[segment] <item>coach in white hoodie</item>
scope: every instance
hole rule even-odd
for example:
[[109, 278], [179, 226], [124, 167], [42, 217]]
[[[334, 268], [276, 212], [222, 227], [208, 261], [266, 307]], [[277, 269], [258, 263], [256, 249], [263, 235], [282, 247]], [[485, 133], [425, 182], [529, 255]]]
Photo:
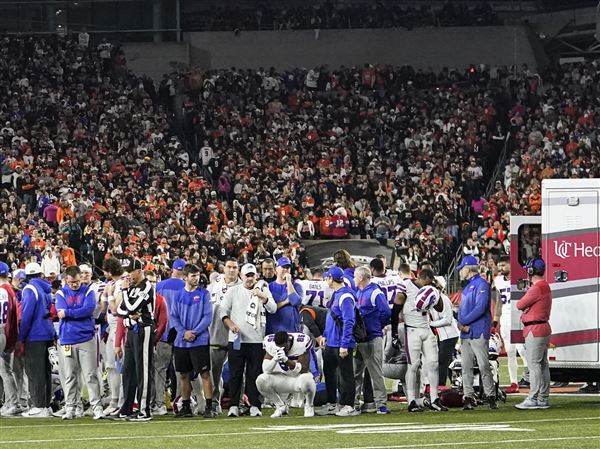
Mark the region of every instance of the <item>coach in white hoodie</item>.
[[[219, 311], [219, 316], [229, 331], [228, 355], [230, 372], [229, 389], [231, 404], [238, 404], [240, 399], [243, 377], [245, 368], [245, 381], [248, 397], [251, 404], [250, 416], [261, 416], [259, 394], [256, 384], [256, 380], [261, 370], [263, 355], [263, 347], [262, 343], [265, 336], [266, 320], [266, 313], [274, 314], [277, 310], [277, 306], [266, 282], [262, 280], [257, 280], [257, 268], [252, 264], [245, 264], [241, 270], [242, 284], [236, 285], [230, 288], [225, 295]], [[228, 416], [239, 416], [239, 408], [235, 405], [230, 407]]]

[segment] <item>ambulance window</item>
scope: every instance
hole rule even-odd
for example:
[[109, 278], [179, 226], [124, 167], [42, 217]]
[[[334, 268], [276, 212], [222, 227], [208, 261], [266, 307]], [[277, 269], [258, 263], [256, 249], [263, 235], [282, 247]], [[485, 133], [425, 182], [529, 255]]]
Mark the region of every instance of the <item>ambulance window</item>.
[[524, 266], [528, 260], [534, 257], [541, 257], [541, 224], [525, 224], [520, 226], [518, 234], [518, 246], [519, 252], [518, 256], [520, 265]]

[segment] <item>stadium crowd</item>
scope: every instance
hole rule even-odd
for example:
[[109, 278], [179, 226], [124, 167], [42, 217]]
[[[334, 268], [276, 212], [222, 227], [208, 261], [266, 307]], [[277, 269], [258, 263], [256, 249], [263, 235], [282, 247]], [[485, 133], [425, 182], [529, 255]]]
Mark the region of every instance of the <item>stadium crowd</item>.
[[[155, 288], [166, 299], [194, 274], [205, 287], [224, 281], [211, 275], [227, 269], [227, 261], [240, 263], [242, 276], [266, 278], [271, 294], [260, 292], [247, 298], [252, 303], [274, 301], [295, 310], [288, 327], [274, 330], [297, 331], [298, 298], [300, 291], [283, 270], [291, 268], [295, 279], [309, 278], [302, 238], [358, 238], [395, 239], [398, 253], [411, 275], [423, 270], [423, 259], [431, 260], [437, 274], [449, 263], [459, 242], [470, 237], [464, 249], [486, 261], [502, 253], [508, 226], [506, 211], [536, 212], [540, 178], [556, 176], [598, 176], [598, 70], [595, 64], [565, 65], [540, 74], [474, 67], [437, 73], [404, 67], [377, 66], [251, 71], [235, 69], [167, 75], [157, 88], [147, 77], [137, 77], [126, 70], [122, 53], [103, 40], [96, 48], [82, 35], [47, 39], [24, 35], [3, 37], [0, 42], [2, 179], [0, 259], [7, 264], [1, 273], [18, 291], [27, 280], [29, 294], [46, 297], [48, 310], [29, 310], [28, 319], [37, 320], [34, 350], [26, 351], [25, 362], [2, 362], [23, 379], [23, 367], [38, 390], [30, 391], [33, 400], [45, 404], [50, 382], [33, 369], [55, 337], [50, 319], [67, 322], [70, 303], [51, 306], [57, 293], [66, 297], [95, 282], [96, 289], [89, 318], [101, 328], [110, 314], [107, 348], [123, 350], [114, 342], [125, 341], [129, 351], [148, 351], [144, 330], [159, 321], [160, 309], [146, 296], [141, 303], [149, 309], [139, 310], [114, 287], [124, 270], [136, 273], [121, 290], [140, 296], [141, 287], [129, 292], [129, 283], [149, 286], [144, 294], [153, 295], [152, 279], [179, 278], [179, 287]], [[144, 379], [133, 382], [139, 361], [129, 360], [122, 366], [125, 398], [118, 398], [117, 353], [107, 365], [112, 403], [107, 412], [131, 414], [137, 389], [137, 404], [148, 418], [151, 404], [162, 414], [161, 402], [144, 397]], [[509, 141], [515, 147], [504, 178], [490, 198], [484, 198], [484, 185], [504, 144], [503, 118], [509, 119]], [[74, 366], [59, 353], [63, 390], [69, 390], [67, 411], [79, 402], [74, 374], [90, 366]], [[241, 347], [234, 375], [249, 369], [257, 375], [254, 347]], [[260, 345], [265, 334], [263, 315], [256, 314], [251, 339], [240, 344]], [[331, 366], [349, 363], [338, 349], [326, 357], [325, 377], [332, 378]], [[231, 331], [222, 346], [235, 345], [236, 323], [226, 314], [216, 315]], [[162, 311], [162, 330], [168, 346], [170, 312]], [[165, 359], [157, 355], [156, 378], [165, 381]], [[218, 388], [201, 375], [205, 397]], [[129, 336], [118, 330], [117, 316], [128, 320]], [[199, 334], [183, 328], [182, 340], [193, 343]], [[93, 412], [100, 418], [100, 392], [92, 398]], [[327, 275], [341, 289], [344, 281], [335, 270]], [[361, 271], [358, 278], [345, 273], [349, 284], [372, 275]], [[206, 355], [183, 361], [196, 368]], [[340, 387], [348, 395], [350, 379], [344, 378]], [[277, 353], [275, 360], [287, 364], [286, 354]], [[328, 403], [336, 392], [327, 384]], [[183, 276], [182, 258], [191, 268]], [[258, 393], [248, 390], [251, 406]], [[233, 386], [240, 399], [241, 381]], [[82, 273], [95, 277], [82, 282]], [[385, 272], [374, 266], [375, 277]], [[96, 279], [108, 275], [106, 285]], [[346, 396], [342, 405], [354, 406]], [[237, 275], [225, 283], [237, 283]]]
[[230, 31], [275, 30], [332, 29], [363, 28], [394, 28], [401, 27], [409, 29], [420, 27], [502, 25], [489, 2], [478, 2], [470, 4], [447, 1], [437, 9], [429, 5], [415, 6], [386, 1], [357, 3], [353, 4], [341, 3], [336, 4], [328, 0], [321, 4], [309, 5], [283, 5], [270, 2], [262, 2], [255, 6], [233, 8], [219, 4], [211, 5], [200, 14], [191, 9], [184, 17], [183, 27], [187, 30], [206, 31]]

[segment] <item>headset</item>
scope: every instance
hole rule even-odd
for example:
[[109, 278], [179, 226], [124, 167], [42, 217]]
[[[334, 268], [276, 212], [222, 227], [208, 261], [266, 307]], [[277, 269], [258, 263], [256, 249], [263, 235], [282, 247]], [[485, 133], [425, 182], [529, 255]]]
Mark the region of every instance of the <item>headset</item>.
[[545, 273], [545, 262], [540, 258], [532, 258], [526, 263], [525, 267], [529, 276], [537, 275], [542, 277]]

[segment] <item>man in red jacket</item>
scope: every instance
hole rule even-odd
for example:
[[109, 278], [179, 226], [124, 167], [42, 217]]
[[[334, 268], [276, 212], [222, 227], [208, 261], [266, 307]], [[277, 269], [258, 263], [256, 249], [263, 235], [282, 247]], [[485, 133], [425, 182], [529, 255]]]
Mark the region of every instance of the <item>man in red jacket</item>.
[[8, 277], [10, 272], [9, 266], [5, 262], [0, 262], [0, 374], [4, 387], [5, 401], [4, 405], [0, 410], [1, 416], [11, 416], [19, 414], [20, 410], [17, 404], [17, 389], [15, 379], [11, 369], [11, 363], [12, 355], [10, 354], [14, 349], [17, 339], [18, 326], [17, 325], [17, 310], [16, 295], [11, 285]]
[[342, 208], [338, 208], [335, 214], [332, 219], [333, 223], [331, 233], [332, 238], [337, 239], [343, 239], [348, 237], [349, 227], [349, 221]]
[[552, 331], [549, 322], [552, 303], [552, 298], [550, 286], [544, 279], [545, 269], [545, 264], [542, 259], [536, 258], [528, 261], [525, 267], [530, 278], [531, 285], [527, 292], [517, 303], [517, 309], [523, 311], [521, 319], [524, 326], [523, 333], [527, 350], [526, 355], [530, 373], [530, 388], [528, 397], [522, 402], [514, 406], [520, 410], [532, 409], [544, 409], [549, 408], [549, 401], [550, 375], [547, 348]]

